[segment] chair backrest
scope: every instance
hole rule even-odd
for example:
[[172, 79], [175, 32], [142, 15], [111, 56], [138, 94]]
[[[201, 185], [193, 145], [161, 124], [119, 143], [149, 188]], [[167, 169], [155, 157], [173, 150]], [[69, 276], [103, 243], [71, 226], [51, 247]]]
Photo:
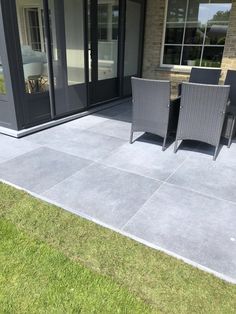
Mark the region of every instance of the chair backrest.
[[229, 97], [231, 104], [232, 105], [236, 106], [236, 70], [228, 70], [227, 73], [225, 81], [225, 85], [230, 85], [230, 92]]
[[36, 63], [31, 63], [25, 64], [23, 65], [24, 71], [24, 73], [25, 79], [29, 79], [31, 77], [37, 77], [41, 76], [42, 72], [42, 63], [38, 62], [34, 62]]
[[199, 68], [193, 67], [190, 74], [189, 82], [194, 83], [205, 84], [218, 85], [221, 73], [221, 69], [215, 69], [203, 68]]
[[133, 110], [133, 129], [138, 131], [142, 131], [157, 134], [163, 137], [165, 136], [167, 131], [169, 119], [169, 115], [170, 95], [171, 88], [170, 81], [166, 81], [154, 80], [135, 78], [133, 76], [132, 81]]
[[197, 140], [208, 143], [212, 145], [218, 145], [218, 141], [221, 133], [224, 119], [224, 115], [229, 95], [230, 86], [218, 85], [209, 85], [190, 83], [183, 83], [182, 89], [181, 104], [177, 134], [177, 139], [188, 139]]

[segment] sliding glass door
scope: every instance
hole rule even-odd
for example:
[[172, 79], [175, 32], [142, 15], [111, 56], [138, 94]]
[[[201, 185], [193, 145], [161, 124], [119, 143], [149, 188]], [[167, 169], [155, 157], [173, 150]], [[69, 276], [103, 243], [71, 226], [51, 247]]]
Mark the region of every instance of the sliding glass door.
[[120, 13], [119, 4], [119, 0], [89, 0], [89, 16], [88, 21], [89, 25], [88, 30], [89, 34], [89, 69], [90, 73], [89, 92], [90, 103], [92, 104], [115, 98], [119, 96], [118, 79], [118, 56], [119, 34], [119, 17]]
[[84, 0], [49, 0], [49, 9], [52, 47], [51, 51], [52, 57], [52, 62], [55, 104], [55, 108], [56, 116], [64, 115], [68, 113], [72, 113], [81, 110], [87, 106], [87, 94], [85, 74], [85, 57], [84, 24]]
[[21, 46], [20, 54], [22, 59], [23, 81], [25, 88], [24, 115], [28, 125], [41, 121], [58, 118], [79, 112], [93, 105], [131, 95], [131, 76], [141, 76], [141, 71], [145, 0], [15, 0], [18, 19], [19, 39]]
[[131, 76], [141, 76], [142, 68], [141, 69], [142, 63], [143, 39], [144, 27], [144, 21], [145, 1], [141, 0], [126, 0], [125, 37], [124, 71], [123, 92], [124, 97], [131, 94]]

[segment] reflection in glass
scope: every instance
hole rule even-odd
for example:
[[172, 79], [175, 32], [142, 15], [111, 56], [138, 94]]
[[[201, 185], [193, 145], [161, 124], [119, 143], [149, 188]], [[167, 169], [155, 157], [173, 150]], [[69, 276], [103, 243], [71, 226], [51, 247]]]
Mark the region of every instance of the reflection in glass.
[[178, 65], [180, 64], [181, 46], [165, 46], [164, 51], [164, 58], [163, 60], [164, 64], [174, 65]]
[[141, 19], [140, 3], [139, 3], [135, 1], [129, 0], [127, 1], [126, 12], [126, 21], [125, 50], [125, 54], [124, 75], [126, 76], [137, 75], [138, 73], [138, 67], [139, 61], [138, 63], [139, 51], [139, 42]]
[[232, 6], [231, 3], [210, 3], [204, 4], [204, 3], [199, 5], [199, 15], [198, 20], [205, 24], [208, 22], [228, 22], [229, 20], [230, 13], [231, 7]]
[[166, 35], [165, 42], [169, 44], [182, 44], [183, 37], [184, 25], [183, 23], [168, 23], [166, 27]]
[[25, 0], [16, 0], [18, 23], [19, 32], [21, 47], [22, 59], [23, 65], [26, 90], [27, 93], [34, 93], [45, 92], [48, 88], [48, 69], [45, 48], [44, 19], [43, 4], [43, 0], [39, 0], [32, 2]]
[[5, 79], [3, 71], [3, 67], [1, 59], [1, 55], [0, 57], [0, 94], [6, 94]]
[[220, 24], [219, 25], [215, 24], [208, 24], [206, 35], [205, 44], [208, 45], [224, 45], [225, 43], [227, 33], [228, 25]]
[[205, 8], [204, 6], [205, 2], [208, 6], [208, 0], [189, 0], [188, 12], [187, 17], [187, 21], [192, 22], [198, 22], [204, 25], [206, 22], [207, 21]]
[[203, 56], [201, 66], [206, 67], [220, 67], [223, 54], [223, 47], [205, 47], [203, 52]]
[[102, 80], [117, 77], [117, 67], [118, 45], [118, 37], [119, 15], [119, 0], [112, 0], [106, 1], [102, 0], [98, 0], [98, 80]]
[[196, 23], [190, 23], [188, 24], [187, 24], [185, 32], [185, 38], [184, 43], [187, 44], [203, 44], [205, 29]]
[[168, 5], [167, 18], [167, 22], [184, 22], [185, 18], [187, 2], [187, 0], [169, 0]]
[[83, 0], [64, 0], [65, 24], [66, 49], [67, 67], [68, 85], [73, 85], [83, 83], [85, 82], [84, 59], [84, 36], [83, 13]]
[[202, 47], [196, 46], [190, 47], [192, 46], [185, 46], [183, 50], [182, 65], [195, 66], [199, 66], [200, 64], [201, 53]]

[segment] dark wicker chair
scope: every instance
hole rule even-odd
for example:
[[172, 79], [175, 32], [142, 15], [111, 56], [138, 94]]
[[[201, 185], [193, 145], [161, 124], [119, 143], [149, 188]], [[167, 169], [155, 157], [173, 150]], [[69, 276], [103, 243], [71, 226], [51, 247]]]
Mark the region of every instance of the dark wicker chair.
[[133, 112], [131, 131], [130, 142], [132, 145], [133, 141], [133, 132], [148, 132], [160, 136], [164, 138], [163, 143], [162, 150], [165, 150], [166, 141], [170, 129], [172, 118], [172, 114], [174, 105], [170, 100], [171, 86], [170, 81], [149, 80], [149, 79], [132, 78]]
[[213, 159], [214, 161], [217, 155], [224, 121], [226, 108], [228, 101], [230, 86], [209, 85], [190, 83], [182, 83], [182, 93], [180, 107], [180, 111], [175, 146], [174, 150], [176, 153], [178, 146], [178, 141], [187, 139], [196, 140], [210, 144], [216, 147]]
[[228, 70], [227, 73], [225, 81], [225, 85], [230, 85], [229, 102], [229, 106], [227, 107], [227, 111], [225, 120], [224, 129], [223, 134], [224, 132], [224, 137], [228, 138], [228, 147], [230, 147], [233, 138], [235, 134], [236, 120], [236, 70]]
[[[215, 69], [201, 68], [193, 67], [191, 70], [189, 81], [190, 83], [207, 84], [214, 85], [218, 85], [221, 73], [221, 69]], [[178, 95], [180, 96], [181, 94], [182, 84], [179, 84], [178, 87]]]

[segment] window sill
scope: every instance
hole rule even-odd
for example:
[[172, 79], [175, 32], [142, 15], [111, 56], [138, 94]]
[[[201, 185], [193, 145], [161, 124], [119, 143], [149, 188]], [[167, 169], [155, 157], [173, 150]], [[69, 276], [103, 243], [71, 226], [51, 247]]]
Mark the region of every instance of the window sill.
[[191, 70], [192, 67], [184, 66], [177, 66], [169, 67], [165, 66], [161, 66], [159, 67], [158, 67], [154, 70], [157, 72], [161, 71], [174, 73], [178, 73], [182, 74], [182, 73], [186, 74], [190, 74]]
[[[185, 74], [190, 74], [192, 67], [193, 66], [166, 66], [162, 65], [164, 66], [160, 66], [155, 69], [156, 72], [160, 72], [161, 71], [174, 73]], [[200, 67], [198, 68], [211, 69], [220, 69], [222, 68], [210, 67]], [[196, 65], [195, 67], [197, 67]]]

